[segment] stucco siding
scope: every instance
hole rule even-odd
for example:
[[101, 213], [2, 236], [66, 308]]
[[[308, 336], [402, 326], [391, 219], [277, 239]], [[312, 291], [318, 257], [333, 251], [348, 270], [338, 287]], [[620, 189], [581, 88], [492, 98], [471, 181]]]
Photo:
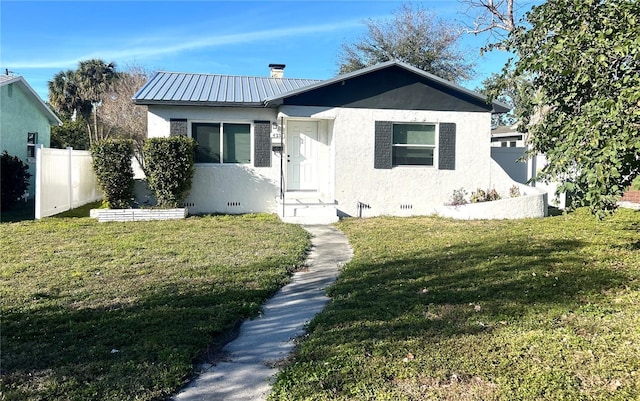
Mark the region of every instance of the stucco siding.
[[[319, 148], [318, 167], [318, 192], [324, 200], [335, 201], [339, 215], [368, 217], [382, 215], [410, 216], [434, 214], [451, 199], [454, 190], [464, 188], [469, 194], [479, 188], [486, 190], [494, 187], [503, 193], [514, 183], [503, 171], [501, 175], [492, 168], [490, 150], [490, 112], [421, 111], [283, 106], [279, 109], [182, 107], [149, 106], [149, 137], [170, 136], [170, 119], [187, 119], [189, 135], [192, 122], [251, 122], [253, 135], [254, 121], [284, 121], [284, 133], [291, 121], [308, 121], [317, 123]], [[271, 152], [271, 167], [255, 167], [253, 159], [251, 164], [197, 164], [191, 192], [185, 203], [191, 213], [227, 213], [276, 212], [280, 185], [280, 153]], [[376, 120], [397, 123], [433, 123], [450, 131], [455, 124], [455, 140], [446, 144], [450, 148], [454, 144], [453, 162], [446, 158], [440, 158], [440, 138], [436, 135], [437, 140], [433, 166], [393, 166], [387, 169], [375, 168]], [[285, 148], [284, 171], [286, 180], [287, 168]]]
[[18, 157], [29, 165], [29, 171], [31, 175], [29, 190], [29, 196], [33, 197], [35, 193], [35, 158], [27, 158], [27, 132], [37, 132], [37, 143], [49, 148], [50, 144], [50, 121], [34, 103], [31, 97], [26, 94], [19, 84], [13, 83], [0, 87], [0, 151], [6, 151], [10, 154]]
[[192, 214], [208, 213], [226, 213], [233, 214], [259, 212], [275, 212], [276, 208], [275, 200], [279, 193], [280, 167], [280, 155], [271, 151], [271, 167], [254, 167], [254, 121], [276, 121], [276, 111], [272, 109], [252, 108], [168, 106], [149, 106], [148, 117], [149, 137], [166, 137], [170, 135], [170, 119], [187, 119], [187, 132], [191, 136], [191, 123], [196, 122], [218, 122], [251, 123], [252, 142], [252, 164], [196, 164], [191, 190], [185, 202]]
[[[437, 207], [447, 202], [455, 189], [464, 188], [470, 191], [478, 187], [488, 187], [490, 183], [490, 156], [488, 144], [490, 136], [490, 113], [415, 111], [360, 109], [335, 109], [335, 196], [338, 201], [338, 207], [342, 214], [352, 216], [401, 215], [426, 215], [435, 213]], [[375, 121], [441, 123], [456, 123], [455, 170], [442, 170], [438, 164], [439, 149], [436, 143], [435, 166], [396, 166], [389, 169], [374, 169]], [[358, 211], [358, 202], [367, 206], [362, 211]]]

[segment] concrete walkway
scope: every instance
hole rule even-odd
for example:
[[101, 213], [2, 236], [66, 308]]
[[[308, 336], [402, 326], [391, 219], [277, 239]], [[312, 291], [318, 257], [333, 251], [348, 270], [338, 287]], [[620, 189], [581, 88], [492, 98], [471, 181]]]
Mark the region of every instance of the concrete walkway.
[[327, 305], [329, 299], [325, 294], [325, 289], [335, 281], [343, 264], [352, 258], [352, 250], [345, 236], [338, 230], [331, 226], [302, 226], [313, 235], [311, 241], [312, 247], [306, 263], [307, 268], [293, 275], [292, 282], [284, 287], [263, 306], [263, 315], [253, 320], [246, 321], [241, 325], [239, 337], [226, 345], [223, 350], [225, 356], [224, 361], [212, 366], [204, 367], [204, 371], [192, 382], [172, 399], [176, 401], [231, 401], [235, 400], [252, 401], [265, 400], [271, 388], [270, 381], [277, 372], [276, 364], [290, 354], [294, 346], [294, 339], [304, 334], [305, 325]]

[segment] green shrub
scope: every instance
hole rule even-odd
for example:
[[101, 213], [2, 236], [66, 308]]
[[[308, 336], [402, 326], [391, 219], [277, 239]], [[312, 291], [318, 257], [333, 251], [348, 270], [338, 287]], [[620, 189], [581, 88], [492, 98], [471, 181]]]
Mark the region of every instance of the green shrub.
[[92, 162], [93, 168], [97, 177], [98, 183], [104, 194], [107, 205], [112, 208], [128, 208], [133, 197], [133, 171], [132, 166], [133, 148], [133, 144], [131, 140], [118, 140], [108, 139], [97, 143], [91, 146]]
[[155, 193], [158, 206], [167, 208], [180, 207], [191, 188], [191, 182], [194, 172], [194, 158], [195, 140], [182, 136], [165, 138], [151, 138], [145, 141], [143, 152], [145, 164], [145, 171], [150, 189]]
[[28, 172], [29, 166], [16, 156], [9, 155], [6, 149], [1, 156], [1, 205], [3, 210], [7, 210], [13, 207], [24, 194], [27, 190], [29, 185], [29, 179], [32, 175]]

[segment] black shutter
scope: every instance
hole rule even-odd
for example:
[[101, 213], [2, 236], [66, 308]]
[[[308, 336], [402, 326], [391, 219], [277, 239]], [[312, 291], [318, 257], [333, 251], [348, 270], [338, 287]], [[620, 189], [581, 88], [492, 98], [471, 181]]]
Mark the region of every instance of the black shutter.
[[438, 168], [441, 170], [455, 170], [455, 159], [456, 137], [456, 123], [441, 123], [439, 126], [439, 159]]
[[176, 136], [187, 136], [188, 131], [187, 128], [187, 119], [170, 119], [170, 135], [171, 137]]
[[271, 121], [254, 121], [254, 167], [271, 167], [271, 140], [270, 136], [271, 128]]
[[386, 121], [375, 121], [375, 135], [374, 158], [374, 169], [392, 169], [392, 139], [393, 132], [392, 128], [393, 126], [392, 122]]

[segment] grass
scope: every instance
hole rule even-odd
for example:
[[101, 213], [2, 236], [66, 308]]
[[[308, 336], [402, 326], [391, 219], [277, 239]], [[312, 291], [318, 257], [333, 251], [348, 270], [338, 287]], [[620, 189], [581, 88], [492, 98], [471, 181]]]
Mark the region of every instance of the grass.
[[288, 366], [279, 374], [269, 400], [640, 400], [640, 213], [622, 209], [602, 223], [583, 210], [570, 214], [542, 219], [515, 221], [456, 221], [432, 217], [355, 219], [345, 220], [338, 225], [348, 236], [356, 254], [329, 292], [333, 299], [325, 311], [310, 323], [308, 336], [300, 343]]
[[49, 218], [38, 221], [0, 224], [0, 304], [2, 316], [0, 398], [4, 400], [160, 400], [179, 389], [192, 374], [194, 364], [204, 357], [203, 351], [219, 347], [227, 335], [242, 319], [258, 315], [262, 303], [287, 281], [292, 270], [303, 262], [309, 242], [306, 232], [297, 226], [284, 224], [272, 215], [249, 215], [230, 217], [194, 217], [179, 221], [120, 223], [98, 223], [88, 218]]

